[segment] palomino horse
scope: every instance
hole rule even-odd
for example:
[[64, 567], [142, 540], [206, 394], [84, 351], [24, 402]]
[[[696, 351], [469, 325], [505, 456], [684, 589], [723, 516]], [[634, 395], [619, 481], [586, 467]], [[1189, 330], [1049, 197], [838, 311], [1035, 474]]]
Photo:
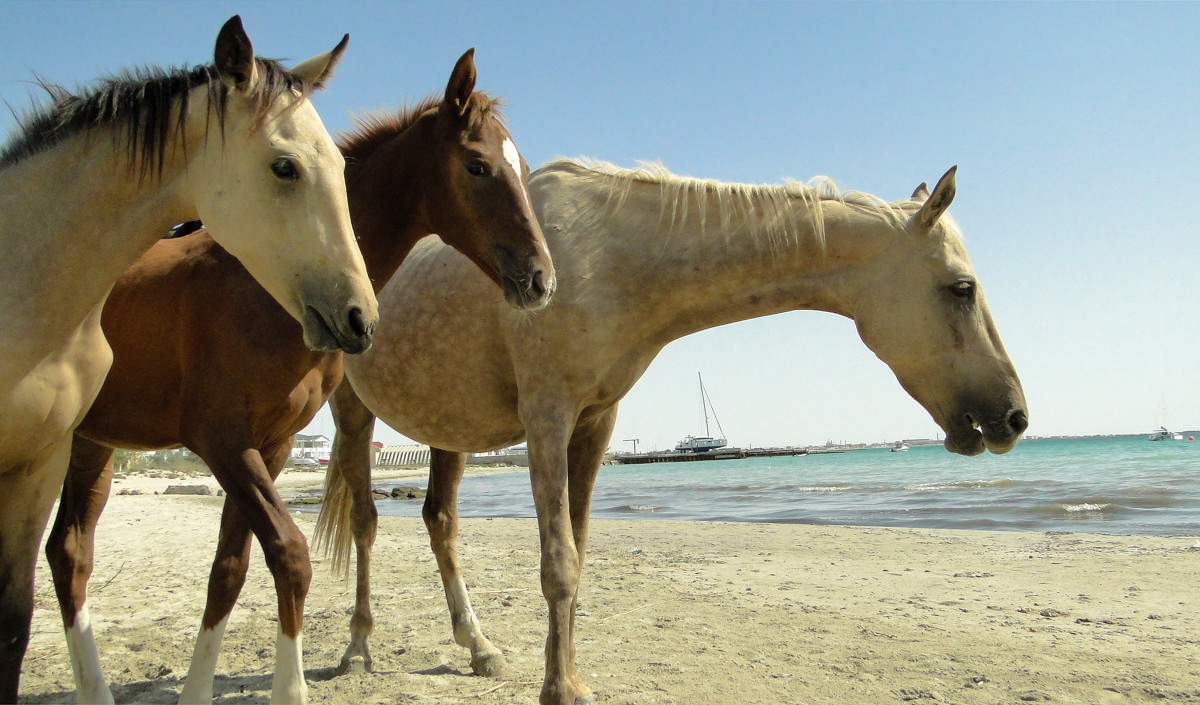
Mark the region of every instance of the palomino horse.
[[[273, 484], [289, 455], [294, 434], [308, 424], [342, 378], [341, 354], [306, 350], [298, 325], [225, 250], [202, 232], [159, 242], [118, 281], [103, 310], [102, 326], [114, 352], [114, 364], [93, 407], [77, 430], [63, 499], [47, 547], [63, 618], [68, 629], [86, 609], [86, 584], [91, 571], [95, 527], [111, 487], [113, 447], [142, 449], [186, 446], [203, 458], [228, 494], [202, 627], [182, 696], [183, 703], [210, 702], [221, 638], [248, 569], [251, 531], [257, 536], [276, 585], [280, 619], [272, 702], [302, 702], [306, 697], [301, 648], [303, 608], [311, 574], [307, 544]], [[360, 129], [342, 141], [353, 220], [371, 278], [381, 288], [417, 241], [433, 232], [477, 263], [515, 308], [538, 309], [548, 302], [554, 286], [553, 265], [527, 195], [528, 172], [492, 99], [474, 90], [476, 76], [472, 49], [458, 60], [441, 101], [429, 99], [398, 115], [381, 115], [360, 121]], [[72, 655], [72, 666], [100, 680], [98, 663], [88, 668]], [[153, 331], [155, 345], [146, 345], [147, 331]]]
[[[72, 433], [95, 397], [112, 360], [100, 328], [101, 305], [117, 277], [172, 226], [201, 216], [215, 235], [303, 326], [306, 345], [315, 349], [361, 351], [367, 347], [377, 318], [377, 304], [351, 230], [341, 157], [307, 97], [328, 78], [347, 42], [288, 71], [274, 62], [256, 59], [240, 20], [234, 16], [217, 35], [214, 65], [166, 72], [152, 68], [109, 80], [82, 96], [48, 85], [54, 104], [26, 118], [0, 154], [0, 306], [11, 318], [0, 330], [0, 560], [0, 702], [16, 702], [21, 663], [29, 640], [37, 546], [68, 467]], [[76, 645], [91, 626], [86, 609], [68, 629], [68, 641]], [[91, 702], [108, 696], [84, 677], [78, 698]]]
[[[358, 559], [358, 599], [347, 658], [367, 658], [369, 552], [375, 529], [366, 450], [375, 416], [410, 437], [434, 446], [424, 516], [442, 575], [456, 641], [470, 648], [477, 673], [502, 666], [499, 652], [486, 641], [473, 614], [455, 553], [457, 486], [464, 470], [464, 452], [501, 448], [526, 439], [541, 542], [541, 578], [550, 624], [541, 703], [587, 702], [590, 693], [574, 665], [574, 608], [586, 541], [590, 497], [620, 401], [665, 344], [708, 327], [796, 309], [826, 310], [854, 319], [863, 342], [892, 368], [902, 385], [947, 433], [946, 449], [967, 455], [1010, 450], [1028, 424], [1021, 383], [1002, 346], [956, 228], [944, 213], [955, 193], [953, 168], [929, 195], [923, 184], [909, 200], [889, 204], [859, 193], [836, 194], [831, 185], [742, 186], [673, 176], [662, 169], [621, 170], [609, 165], [559, 161], [534, 172], [530, 191], [563, 283], [552, 306], [533, 316], [499, 308], [487, 283], [433, 243], [417, 247], [380, 295], [389, 319], [371, 352], [346, 361], [347, 380], [332, 397], [338, 429], [317, 536], [332, 537], [336, 557], [346, 560], [352, 528]], [[414, 296], [414, 292], [457, 286], [454, 301]]]

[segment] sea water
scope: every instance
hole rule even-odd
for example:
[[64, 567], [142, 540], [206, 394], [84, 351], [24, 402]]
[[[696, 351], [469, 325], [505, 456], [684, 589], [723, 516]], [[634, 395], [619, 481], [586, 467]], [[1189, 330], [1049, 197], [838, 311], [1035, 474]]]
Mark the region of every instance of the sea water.
[[[948, 453], [940, 445], [916, 446], [902, 453], [872, 448], [831, 454], [718, 461], [602, 466], [593, 495], [591, 518], [702, 520], [1001, 530], [1072, 531], [1100, 533], [1200, 536], [1200, 441], [1149, 442], [1144, 436], [1025, 440], [1005, 456], [987, 454], [969, 458]], [[461, 517], [535, 517], [527, 469], [512, 472], [463, 478], [458, 511]], [[376, 503], [382, 515], [420, 516], [420, 501], [382, 500]]]

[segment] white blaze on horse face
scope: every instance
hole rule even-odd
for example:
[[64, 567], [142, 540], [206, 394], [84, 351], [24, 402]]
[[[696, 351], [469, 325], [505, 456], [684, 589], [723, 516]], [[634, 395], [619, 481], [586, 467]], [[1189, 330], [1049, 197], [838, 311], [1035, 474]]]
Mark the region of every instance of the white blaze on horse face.
[[525, 200], [526, 205], [532, 209], [527, 190], [522, 180], [521, 158], [519, 152], [511, 138], [506, 137], [502, 145], [503, 155], [505, 159], [512, 168], [518, 181], [521, 185], [521, 192]]

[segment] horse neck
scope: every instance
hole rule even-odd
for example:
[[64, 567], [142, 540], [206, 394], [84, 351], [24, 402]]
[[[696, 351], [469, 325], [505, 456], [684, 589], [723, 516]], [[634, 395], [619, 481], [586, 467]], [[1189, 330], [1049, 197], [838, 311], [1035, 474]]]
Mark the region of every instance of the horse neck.
[[381, 290], [417, 242], [434, 231], [428, 224], [428, 199], [438, 186], [428, 175], [434, 173], [431, 155], [435, 139], [432, 120], [423, 117], [404, 130], [387, 139], [378, 139], [354, 145], [344, 150], [347, 158], [346, 174], [347, 193], [353, 225], [361, 252], [376, 293]]
[[198, 217], [186, 195], [184, 154], [203, 149], [203, 129], [190, 128], [187, 147], [179, 142], [167, 145], [161, 174], [140, 176], [110, 130], [124, 130], [123, 122], [114, 126], [94, 128], [31, 156], [0, 172], [0, 261], [5, 262], [6, 274], [0, 282], [0, 304], [8, 311], [20, 310], [48, 334], [44, 341], [70, 335], [99, 304], [124, 270], [175, 224]]
[[[609, 225], [572, 240], [584, 248], [597, 248], [580, 259], [600, 272], [583, 273], [582, 297], [602, 293], [589, 282], [603, 282], [603, 295], [619, 302], [617, 309], [625, 312], [624, 328], [648, 343], [655, 352], [672, 340], [720, 325], [793, 310], [823, 310], [852, 318], [853, 294], [858, 279], [869, 271], [869, 263], [887, 244], [881, 236], [883, 215], [833, 200], [820, 201], [825, 234], [819, 239], [810, 210], [814, 205], [796, 196], [790, 200], [794, 210], [786, 236], [752, 216], [733, 216], [725, 226], [717, 206], [710, 205], [702, 226], [694, 199], [688, 203], [688, 213], [663, 207], [663, 191], [658, 184], [635, 184], [617, 214], [620, 225]], [[607, 206], [596, 200], [591, 207], [601, 209]]]

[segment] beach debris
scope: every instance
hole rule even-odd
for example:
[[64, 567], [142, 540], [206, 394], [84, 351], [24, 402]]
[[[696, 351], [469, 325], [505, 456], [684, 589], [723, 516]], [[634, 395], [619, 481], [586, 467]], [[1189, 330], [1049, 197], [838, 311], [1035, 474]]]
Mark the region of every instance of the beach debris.
[[171, 495], [184, 495], [207, 496], [211, 496], [215, 493], [209, 485], [169, 485], [162, 494]]
[[968, 680], [964, 687], [971, 688], [979, 687], [990, 681], [985, 674], [978, 674], [968, 679]]
[[982, 578], [993, 577], [994, 574], [989, 572], [973, 571], [967, 571], [953, 574], [953, 578]]
[[137, 495], [141, 495], [145, 494], [142, 490], [138, 489], [130, 488], [125, 488], [116, 493], [119, 496]]
[[149, 679], [159, 679], [164, 678], [172, 674], [173, 670], [165, 665], [160, 665], [156, 667], [152, 666], [145, 672]]

